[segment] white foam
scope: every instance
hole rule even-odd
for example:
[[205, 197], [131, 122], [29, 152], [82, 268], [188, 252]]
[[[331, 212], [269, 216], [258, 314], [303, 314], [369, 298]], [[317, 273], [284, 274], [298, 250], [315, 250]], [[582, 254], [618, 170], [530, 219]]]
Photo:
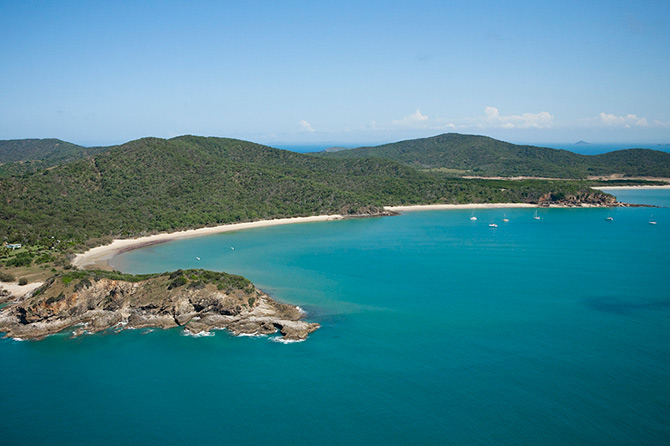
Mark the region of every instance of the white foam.
[[196, 333], [194, 333], [187, 329], [183, 329], [183, 335], [188, 336], [199, 338], [200, 337], [208, 337], [213, 336], [216, 334], [214, 332], [208, 331], [210, 332], [205, 331], [201, 331]]
[[262, 333], [255, 332], [253, 333], [241, 333], [235, 336], [240, 337], [267, 337], [267, 335]]
[[270, 341], [280, 343], [286, 344], [297, 343], [305, 341], [305, 339], [284, 339], [286, 338], [279, 336], [274, 337], [270, 338]]
[[119, 333], [124, 330], [128, 322], [126, 321], [120, 321], [120, 322], [116, 324], [111, 328], [113, 328], [115, 333]]
[[296, 307], [301, 314], [302, 315], [304, 316], [307, 315], [307, 312], [299, 306], [296, 306]]

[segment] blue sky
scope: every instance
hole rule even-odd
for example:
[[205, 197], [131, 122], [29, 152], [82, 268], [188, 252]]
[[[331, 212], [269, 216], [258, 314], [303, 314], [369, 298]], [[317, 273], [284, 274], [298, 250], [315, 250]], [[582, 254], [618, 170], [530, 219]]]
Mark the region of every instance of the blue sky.
[[169, 137], [186, 134], [234, 137], [265, 143], [377, 143], [454, 132], [482, 134], [514, 142], [670, 142], [670, 3], [666, 1], [406, 1], [115, 1], [0, 1], [0, 139], [55, 137], [85, 145], [114, 144], [146, 136]]

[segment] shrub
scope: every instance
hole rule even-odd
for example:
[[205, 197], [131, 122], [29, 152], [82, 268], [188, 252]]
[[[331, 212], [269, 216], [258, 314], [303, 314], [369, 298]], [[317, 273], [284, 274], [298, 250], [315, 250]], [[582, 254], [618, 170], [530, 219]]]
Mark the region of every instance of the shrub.
[[35, 263], [39, 265], [42, 264], [50, 262], [54, 260], [54, 257], [52, 256], [48, 253], [43, 253], [35, 259]]
[[32, 263], [33, 259], [33, 255], [27, 252], [23, 252], [18, 254], [14, 257], [7, 260], [6, 265], [8, 267], [19, 267], [28, 266]]
[[205, 284], [200, 281], [194, 281], [196, 282], [191, 282], [188, 287], [189, 289], [198, 290], [203, 289], [205, 288]]
[[3, 282], [13, 282], [15, 279], [13, 275], [9, 273], [1, 271], [0, 272], [0, 281]]
[[27, 285], [28, 284], [28, 280], [24, 277], [23, 277], [19, 279], [18, 284], [21, 286]]
[[172, 281], [168, 287], [168, 289], [172, 289], [185, 285], [188, 281], [185, 276], [180, 276], [178, 277]]
[[65, 296], [63, 292], [61, 292], [58, 296], [54, 297], [53, 296], [47, 299], [45, 303], [48, 305], [56, 302], [65, 299]]
[[87, 279], [85, 278], [81, 280], [75, 285], [74, 290], [76, 292], [84, 288], [89, 287], [91, 286], [91, 282]]

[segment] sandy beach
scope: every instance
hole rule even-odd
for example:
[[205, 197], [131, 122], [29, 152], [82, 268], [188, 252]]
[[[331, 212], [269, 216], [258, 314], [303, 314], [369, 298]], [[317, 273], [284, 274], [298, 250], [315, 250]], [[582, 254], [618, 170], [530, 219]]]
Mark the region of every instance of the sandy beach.
[[93, 248], [88, 251], [76, 255], [72, 262], [73, 266], [83, 269], [90, 268], [109, 269], [108, 260], [118, 253], [124, 252], [146, 246], [178, 239], [201, 236], [247, 229], [289, 224], [338, 220], [344, 218], [340, 215], [322, 215], [318, 216], [287, 218], [231, 224], [167, 233], [129, 239], [117, 239], [110, 244]]
[[[129, 239], [116, 239], [110, 244], [93, 248], [88, 251], [76, 255], [72, 262], [73, 266], [82, 269], [110, 269], [108, 262], [114, 255], [154, 244], [185, 238], [249, 229], [288, 224], [328, 221], [344, 219], [342, 215], [320, 215], [316, 216], [289, 218], [232, 224], [160, 234]], [[481, 203], [477, 204], [448, 204], [397, 206], [385, 207], [385, 210], [397, 212], [428, 210], [468, 209], [503, 208], [532, 208], [536, 205], [520, 203]]]
[[396, 206], [385, 207], [385, 210], [396, 212], [420, 211], [429, 210], [444, 210], [467, 209], [485, 209], [508, 208], [532, 208], [537, 206], [533, 204], [521, 203], [473, 203], [471, 204], [444, 204], [422, 205]]
[[[83, 269], [89, 268], [102, 269], [110, 269], [108, 262], [114, 255], [154, 244], [185, 238], [249, 229], [288, 224], [315, 222], [337, 220], [346, 218], [340, 215], [322, 215], [318, 216], [289, 218], [232, 224], [160, 234], [129, 239], [116, 239], [110, 244], [93, 248], [88, 251], [76, 255], [72, 262], [73, 266]], [[479, 209], [524, 208], [534, 208], [538, 205], [524, 203], [474, 203], [470, 204], [440, 204], [424, 205], [390, 206], [383, 207], [386, 211], [397, 212], [404, 212], [438, 210]]]

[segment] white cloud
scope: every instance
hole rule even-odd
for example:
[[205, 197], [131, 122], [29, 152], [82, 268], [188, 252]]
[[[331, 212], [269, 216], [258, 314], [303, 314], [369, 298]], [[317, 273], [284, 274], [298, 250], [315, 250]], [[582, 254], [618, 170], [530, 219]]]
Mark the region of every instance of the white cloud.
[[597, 117], [600, 123], [607, 126], [611, 126], [629, 128], [634, 126], [641, 127], [648, 127], [649, 124], [646, 118], [641, 118], [633, 114], [628, 114], [625, 116], [617, 116], [613, 114], [608, 114], [603, 112]]
[[426, 128], [427, 126], [428, 116], [421, 114], [420, 109], [417, 109], [415, 113], [409, 115], [399, 120], [393, 120], [392, 123], [394, 127], [405, 128]]
[[311, 124], [304, 120], [300, 120], [298, 123], [301, 127], [302, 131], [312, 133], [317, 131], [311, 126]]
[[510, 129], [514, 128], [518, 129], [529, 128], [550, 128], [553, 124], [554, 116], [547, 112], [531, 113], [526, 113], [519, 115], [501, 115], [496, 107], [488, 106], [485, 109], [486, 117], [480, 121], [480, 127], [508, 128]]
[[435, 127], [436, 130], [455, 130], [459, 128], [461, 128], [464, 126], [460, 126], [460, 127], [453, 123], [447, 123], [445, 124], [441, 124]]
[[392, 120], [390, 124], [380, 124], [372, 120], [365, 129], [378, 131], [403, 130], [414, 130], [419, 129], [441, 131], [466, 131], [492, 129], [517, 129], [540, 128], [549, 128], [553, 126], [554, 116], [547, 112], [531, 113], [526, 113], [519, 115], [501, 115], [497, 107], [487, 106], [484, 111], [484, 115], [472, 118], [467, 118], [451, 121], [441, 118], [430, 119], [418, 109], [413, 113], [398, 120]]
[[670, 121], [652, 120], [632, 114], [621, 115], [621, 116], [610, 113], [601, 112], [599, 115], [582, 120], [582, 124], [588, 127], [605, 127], [610, 128], [639, 129], [670, 128]]

